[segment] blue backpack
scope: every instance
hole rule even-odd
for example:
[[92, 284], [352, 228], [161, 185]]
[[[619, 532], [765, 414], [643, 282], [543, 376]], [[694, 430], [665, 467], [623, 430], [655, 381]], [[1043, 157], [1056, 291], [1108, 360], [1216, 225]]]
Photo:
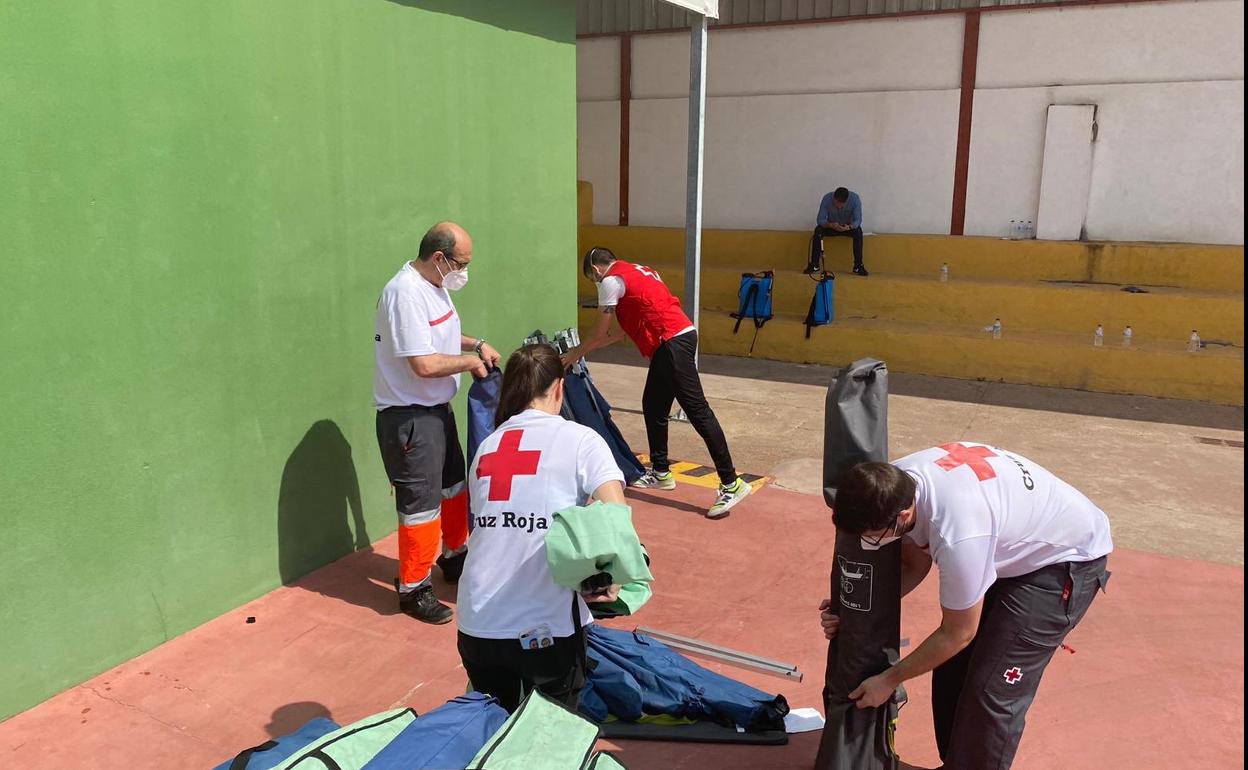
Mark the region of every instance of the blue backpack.
[[814, 278], [817, 282], [805, 322], [805, 337], [809, 340], [812, 327], [829, 324], [834, 320], [833, 291], [835, 277], [826, 271]]
[[339, 725], [331, 720], [323, 717], [318, 717], [311, 720], [297, 731], [240, 752], [237, 756], [217, 766], [214, 770], [270, 770], [309, 744], [339, 729]]
[[364, 766], [362, 770], [449, 770], [466, 767], [508, 719], [508, 714], [494, 698], [474, 691], [451, 700], [445, 704], [419, 717], [394, 738], [392, 742]]
[[733, 332], [737, 333], [743, 320], [748, 318], [754, 320], [755, 334], [750, 347], [751, 355], [759, 331], [766, 322], [772, 318], [772, 294], [774, 279], [773, 270], [757, 273], [742, 273], [738, 294], [738, 311], [730, 315], [737, 320]]

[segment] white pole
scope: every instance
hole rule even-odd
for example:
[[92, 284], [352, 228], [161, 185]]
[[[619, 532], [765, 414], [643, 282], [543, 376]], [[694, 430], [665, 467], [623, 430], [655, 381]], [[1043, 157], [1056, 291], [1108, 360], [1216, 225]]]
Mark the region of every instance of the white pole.
[[[688, 121], [686, 221], [686, 237], [683, 308], [695, 327], [699, 327], [703, 170], [703, 148], [705, 116], [707, 44], [707, 16], [697, 14], [691, 25], [689, 90], [688, 103], [689, 114]], [[680, 421], [688, 421], [682, 409], [678, 408], [671, 418]], [[698, 362], [698, 351], [694, 351], [695, 368]]]
[[686, 235], [684, 285], [684, 309], [696, 328], [699, 324], [703, 173], [703, 154], [706, 90], [707, 36], [707, 16], [697, 14], [691, 25], [687, 170]]

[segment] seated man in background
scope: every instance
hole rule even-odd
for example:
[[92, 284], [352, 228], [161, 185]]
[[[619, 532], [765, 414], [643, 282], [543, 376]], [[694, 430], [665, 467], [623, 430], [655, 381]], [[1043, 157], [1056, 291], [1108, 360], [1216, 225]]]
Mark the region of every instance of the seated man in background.
[[811, 242], [811, 248], [809, 260], [805, 273], [812, 274], [821, 271], [823, 252], [822, 238], [826, 236], [844, 236], [853, 238], [854, 274], [866, 277], [868, 273], [863, 264], [862, 204], [859, 195], [842, 186], [823, 197], [817, 215], [817, 223]]

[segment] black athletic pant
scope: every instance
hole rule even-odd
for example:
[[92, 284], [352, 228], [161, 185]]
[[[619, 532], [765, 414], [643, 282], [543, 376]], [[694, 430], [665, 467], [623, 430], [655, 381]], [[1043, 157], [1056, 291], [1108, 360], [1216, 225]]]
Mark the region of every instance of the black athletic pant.
[[579, 704], [580, 692], [585, 683], [586, 637], [583, 629], [568, 637], [556, 637], [551, 647], [538, 650], [524, 650], [517, 639], [487, 639], [470, 636], [460, 632], [458, 636], [458, 647], [464, 667], [474, 690], [496, 697], [509, 713], [514, 712], [528, 693], [536, 689], [575, 712]]
[[1023, 576], [998, 579], [986, 594], [977, 636], [967, 648], [932, 672], [932, 704], [937, 745], [945, 767], [951, 770], [1009, 770], [1024, 729], [1026, 713], [1035, 696], [1045, 668], [1071, 629], [1083, 618], [1098, 590], [1103, 590], [1108, 578], [1105, 556], [1090, 562], [1068, 562], [1046, 567]]
[[733, 484], [737, 476], [724, 433], [715, 415], [705, 398], [695, 362], [698, 339], [697, 331], [690, 331], [666, 341], [658, 348], [651, 360], [642, 398], [642, 405], [653, 470], [666, 473], [670, 468], [668, 453], [668, 426], [673, 400], [678, 403], [699, 435], [705, 441], [722, 484]]
[[822, 263], [823, 249], [822, 239], [826, 236], [835, 237], [851, 237], [853, 241], [853, 258], [855, 267], [863, 267], [863, 233], [860, 227], [847, 231], [839, 231], [817, 225], [811, 240], [811, 252], [808, 266], [813, 269], [819, 269]]

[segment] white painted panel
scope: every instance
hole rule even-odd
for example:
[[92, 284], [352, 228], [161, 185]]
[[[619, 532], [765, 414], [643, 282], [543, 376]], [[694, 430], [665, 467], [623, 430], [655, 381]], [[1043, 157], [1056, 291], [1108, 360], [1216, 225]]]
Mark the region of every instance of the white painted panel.
[[[635, 99], [665, 98], [684, 98], [688, 95], [690, 33], [686, 30], [679, 32], [638, 36], [633, 38], [632, 61], [632, 91]], [[719, 61], [716, 40], [720, 33], [708, 34], [708, 77], [712, 76]]]
[[1185, 80], [1243, 79], [1244, 72], [1244, 0], [1199, 0], [1195, 2], [1156, 3], [1049, 9], [983, 14], [981, 25], [977, 87], [988, 88], [1106, 83], [1169, 82]]
[[[843, 184], [863, 196], [864, 227], [871, 232], [947, 233], [950, 214], [958, 103], [957, 91], [801, 96], [727, 97], [708, 99], [704, 214], [706, 227], [741, 229], [804, 229], [813, 226], [820, 199], [827, 192]], [[683, 226], [685, 109], [682, 101], [653, 100], [634, 103], [631, 122], [633, 129], [630, 222], [638, 225]]]
[[617, 225], [619, 220], [619, 102], [583, 102], [578, 104], [577, 111], [578, 158], [577, 169], [577, 178], [593, 184], [593, 209], [592, 220], [594, 224]]
[[1041, 177], [1039, 208], [1035, 222], [1037, 238], [1045, 240], [1079, 240], [1086, 217], [1092, 172], [1092, 148], [1095, 105], [1055, 105], [1048, 107]]
[[711, 43], [708, 89], [711, 96], [752, 95], [771, 93], [836, 93], [881, 90], [885, 91], [951, 89], [959, 87], [963, 30], [963, 20], [959, 14], [928, 17], [714, 32]]
[[[1238, 82], [1190, 83], [1111, 87], [1096, 97], [1098, 134], [1094, 150], [1094, 168], [1086, 228], [1090, 238], [1104, 240], [1145, 240], [1235, 244], [1244, 244], [1244, 83]], [[1086, 101], [1094, 101], [1084, 88]]]
[[[630, 224], [677, 227], [684, 227], [686, 184], [686, 154], [688, 110], [685, 100], [663, 99], [659, 100], [633, 100], [630, 113]], [[708, 137], [711, 122], [708, 118]]]
[[1086, 223], [1087, 237], [1094, 240], [1142, 240], [1242, 244], [1244, 240], [1244, 114], [1243, 82], [1141, 84], [976, 91], [969, 169], [966, 232], [970, 235], [1005, 236], [1010, 218], [1037, 219], [1046, 112], [1049, 104], [1098, 104], [1098, 129]]
[[975, 91], [970, 148], [966, 215], [964, 232], [968, 235], [1008, 236], [1010, 219], [1035, 220], [1038, 212], [1040, 176], [1043, 155], [1045, 120], [1048, 106], [1056, 98], [1047, 88], [1003, 91]]
[[618, 100], [619, 92], [620, 40], [613, 37], [579, 39], [576, 44], [577, 62], [577, 97], [578, 101], [597, 100]]
[[[742, 30], [715, 30], [708, 38], [708, 96], [723, 96], [786, 93], [836, 93], [881, 90], [922, 90], [955, 88], [959, 85], [963, 22], [959, 15]], [[684, 98], [688, 91], [689, 49], [687, 32], [634, 37], [633, 45], [633, 93], [635, 98]]]

